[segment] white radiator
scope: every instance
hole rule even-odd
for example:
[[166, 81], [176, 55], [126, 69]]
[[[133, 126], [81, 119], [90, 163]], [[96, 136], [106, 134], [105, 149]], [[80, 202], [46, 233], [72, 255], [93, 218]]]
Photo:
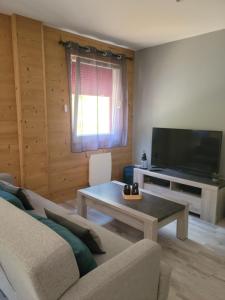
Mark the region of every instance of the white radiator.
[[111, 180], [112, 166], [112, 162], [111, 153], [101, 153], [97, 154], [94, 154], [90, 156], [89, 163], [89, 185], [92, 186], [99, 184], [100, 184], [112, 181]]

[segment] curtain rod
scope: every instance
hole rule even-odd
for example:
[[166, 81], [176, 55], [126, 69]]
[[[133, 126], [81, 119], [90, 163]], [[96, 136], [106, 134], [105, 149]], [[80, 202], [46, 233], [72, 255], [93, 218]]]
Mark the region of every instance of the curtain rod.
[[129, 60], [133, 60], [133, 58], [126, 56], [122, 54], [114, 53], [113, 52], [109, 50], [103, 51], [91, 46], [82, 46], [77, 43], [70, 41], [66, 41], [60, 40], [59, 43], [61, 45], [67, 49], [71, 49], [75, 48], [76, 49], [83, 50], [86, 52], [91, 52], [91, 50], [97, 51], [96, 52], [104, 57], [112, 57], [117, 59], [121, 59], [124, 58]]

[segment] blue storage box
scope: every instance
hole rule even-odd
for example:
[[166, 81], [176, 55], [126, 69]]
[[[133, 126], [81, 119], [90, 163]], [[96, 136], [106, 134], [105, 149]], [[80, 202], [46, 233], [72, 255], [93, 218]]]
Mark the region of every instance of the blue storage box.
[[123, 170], [123, 181], [124, 183], [132, 185], [133, 183], [133, 169], [136, 167], [132, 165], [129, 166], [125, 166]]

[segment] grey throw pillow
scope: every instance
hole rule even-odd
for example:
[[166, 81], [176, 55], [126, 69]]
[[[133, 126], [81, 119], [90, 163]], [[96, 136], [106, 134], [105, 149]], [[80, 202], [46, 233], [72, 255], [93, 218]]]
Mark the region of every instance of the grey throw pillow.
[[105, 252], [103, 249], [102, 244], [100, 238], [96, 232], [90, 228], [82, 226], [76, 223], [71, 221], [64, 217], [55, 213], [49, 211], [49, 210], [45, 209], [46, 216], [50, 219], [63, 226], [67, 228], [68, 229], [79, 238], [84, 242], [91, 252], [95, 254], [104, 254]]
[[15, 195], [21, 200], [23, 204], [25, 209], [28, 210], [33, 210], [33, 208], [31, 204], [30, 203], [29, 195], [27, 195], [26, 190], [21, 188], [19, 188]]

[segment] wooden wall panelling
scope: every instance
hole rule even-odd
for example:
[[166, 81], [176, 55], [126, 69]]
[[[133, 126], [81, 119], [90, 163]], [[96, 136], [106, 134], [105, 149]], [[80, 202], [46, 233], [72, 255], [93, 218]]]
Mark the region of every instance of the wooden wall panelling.
[[16, 22], [16, 16], [14, 15], [11, 17], [12, 37], [13, 56], [14, 70], [15, 91], [16, 98], [16, 102], [17, 120], [18, 143], [19, 151], [20, 171], [20, 183], [23, 187], [24, 185], [24, 162], [23, 147], [23, 143], [22, 135], [23, 137], [22, 128], [22, 120], [21, 101], [20, 80], [19, 64], [18, 53], [17, 29]]
[[15, 92], [14, 77], [13, 62], [12, 45], [11, 24], [11, 20], [9, 16], [0, 14], [0, 172], [7, 172], [13, 175], [17, 183], [20, 184], [20, 169], [19, 156], [18, 139], [17, 124], [16, 101]]
[[[104, 50], [110, 50], [133, 57], [133, 51], [82, 37], [45, 26], [40, 22], [13, 14], [11, 25], [9, 16], [0, 15], [0, 42], [4, 41], [0, 46], [0, 60], [1, 64], [0, 75], [0, 86], [1, 90], [0, 97], [0, 171], [11, 172], [23, 184], [27, 187], [44, 195], [49, 194], [49, 198], [55, 201], [62, 201], [74, 198], [75, 190], [88, 184], [88, 162], [91, 152], [79, 153], [71, 153], [70, 142], [70, 114], [64, 112], [64, 104], [69, 105], [67, 70], [64, 48], [58, 44], [59, 40], [72, 40], [84, 45], [91, 45]], [[129, 124], [128, 146], [109, 150], [98, 150], [97, 152], [111, 151], [113, 163], [112, 175], [114, 179], [121, 179], [123, 166], [132, 163], [132, 137], [131, 133], [132, 117], [133, 61], [128, 61]], [[13, 73], [13, 61], [15, 75]], [[11, 37], [11, 26], [13, 39]], [[11, 44], [13, 44], [13, 54]], [[14, 85], [13, 76], [15, 80]]]
[[21, 16], [13, 15], [12, 20], [14, 56], [14, 60], [17, 106], [18, 123], [20, 147], [20, 157], [22, 169], [21, 172], [24, 186], [44, 195], [48, 195], [48, 157], [46, 104], [45, 81], [45, 71], [44, 60], [42, 23]]
[[[133, 51], [79, 36], [48, 27], [44, 27], [45, 63], [46, 61], [46, 83], [47, 99], [48, 121], [49, 160], [49, 184], [50, 198], [56, 201], [60, 201], [74, 198], [75, 190], [81, 187], [88, 185], [88, 167], [89, 153], [71, 153], [70, 142], [70, 118], [69, 113], [64, 113], [64, 104], [69, 105], [67, 70], [64, 48], [58, 44], [60, 39], [67, 40], [72, 40], [83, 45], [91, 45], [100, 49], [109, 50], [119, 53], [123, 53], [132, 58], [134, 55]], [[97, 152], [108, 151], [112, 152], [113, 169], [112, 174], [114, 179], [121, 179], [123, 166], [132, 163], [132, 139], [131, 135], [132, 117], [132, 105], [133, 73], [133, 61], [128, 60], [128, 84], [129, 106], [129, 125], [128, 146], [109, 150], [100, 150]]]

